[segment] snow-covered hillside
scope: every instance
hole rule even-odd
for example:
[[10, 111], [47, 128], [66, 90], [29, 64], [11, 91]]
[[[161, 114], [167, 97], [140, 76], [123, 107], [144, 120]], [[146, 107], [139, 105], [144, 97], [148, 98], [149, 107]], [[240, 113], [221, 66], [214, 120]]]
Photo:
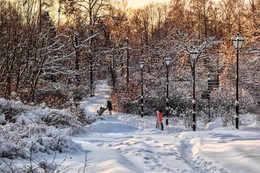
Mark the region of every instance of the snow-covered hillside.
[[[16, 166], [15, 172], [23, 172], [25, 163], [29, 167], [33, 165], [45, 165], [46, 170], [57, 172], [72, 173], [78, 172], [103, 173], [175, 173], [181, 172], [192, 173], [256, 173], [260, 172], [260, 126], [253, 115], [241, 116], [247, 123], [238, 130], [231, 126], [223, 128], [218, 121], [210, 123], [204, 128], [201, 124], [198, 131], [194, 132], [184, 126], [181, 118], [176, 125], [171, 120], [169, 126], [165, 126], [164, 132], [155, 128], [155, 116], [145, 116], [125, 114], [118, 112], [114, 112], [110, 116], [106, 110], [97, 121], [76, 132], [69, 126], [63, 127], [53, 125], [44, 125], [42, 118], [54, 111], [47, 108], [37, 108], [33, 107], [24, 112], [20, 122], [24, 122], [28, 129], [38, 127], [38, 133], [30, 131], [26, 145], [37, 143], [38, 146], [48, 148], [44, 145], [40, 145], [38, 138], [41, 137], [42, 143], [46, 143], [50, 134], [57, 134], [51, 139], [55, 141], [61, 136], [64, 137], [67, 145], [70, 149], [61, 151], [53, 150], [46, 152], [39, 151], [33, 153], [34, 163], [28, 159], [17, 156], [13, 160], [12, 165]], [[87, 99], [81, 102], [80, 106], [84, 111], [86, 116], [94, 117], [99, 106], [104, 106], [109, 96], [109, 88], [105, 81], [101, 81], [97, 84], [96, 96]], [[21, 133], [18, 129], [11, 129], [17, 125], [12, 124], [0, 126], [1, 133], [0, 144], [1, 142], [0, 152], [14, 145], [10, 138], [6, 142], [5, 134], [9, 133], [13, 135], [15, 140], [22, 140]], [[11, 167], [7, 165], [12, 158], [0, 158], [0, 170], [10, 172]], [[54, 110], [60, 114], [69, 114], [64, 110]], [[25, 152], [29, 152], [30, 146], [25, 146]], [[40, 133], [39, 129], [44, 129], [48, 132]], [[8, 101], [1, 100], [1, 106]], [[13, 105], [19, 104], [16, 102], [9, 102]], [[74, 125], [77, 121], [73, 119]], [[40, 170], [44, 173], [44, 168]], [[31, 123], [27, 120], [32, 119]], [[65, 144], [63, 149], [67, 148]]]

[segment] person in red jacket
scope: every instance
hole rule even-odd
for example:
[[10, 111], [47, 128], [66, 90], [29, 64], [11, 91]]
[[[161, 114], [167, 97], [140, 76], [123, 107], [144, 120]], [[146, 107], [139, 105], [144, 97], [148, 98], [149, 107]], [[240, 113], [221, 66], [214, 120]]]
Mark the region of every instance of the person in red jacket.
[[162, 131], [164, 129], [163, 124], [163, 117], [162, 110], [158, 110], [157, 113], [157, 127], [161, 129]]

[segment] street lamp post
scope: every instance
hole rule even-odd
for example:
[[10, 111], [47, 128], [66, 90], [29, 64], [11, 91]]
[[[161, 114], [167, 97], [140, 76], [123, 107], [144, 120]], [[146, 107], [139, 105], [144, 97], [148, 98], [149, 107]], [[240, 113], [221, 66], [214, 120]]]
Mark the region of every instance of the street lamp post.
[[210, 73], [208, 73], [208, 88], [207, 92], [208, 106], [208, 122], [211, 122], [210, 106], [210, 91], [211, 93], [210, 82], [211, 78], [210, 77]]
[[139, 64], [141, 69], [141, 117], [145, 116], [144, 115], [144, 99], [143, 84], [143, 72], [144, 62], [142, 59], [140, 62], [139, 60]]
[[191, 60], [192, 67], [193, 85], [193, 92], [192, 107], [193, 111], [192, 112], [192, 118], [193, 122], [192, 125], [193, 131], [196, 131], [196, 105], [195, 90], [195, 72], [196, 60], [198, 56], [198, 51], [196, 50], [194, 50], [190, 52]]
[[167, 71], [166, 82], [166, 125], [170, 124], [169, 123], [168, 121], [169, 113], [169, 95], [168, 97], [169, 93], [169, 66], [171, 62], [171, 58], [167, 57], [168, 58], [165, 58], [166, 67]]
[[236, 73], [236, 99], [235, 103], [236, 109], [236, 114], [235, 121], [236, 129], [239, 129], [239, 104], [238, 91], [239, 75], [238, 76], [239, 72], [239, 50], [242, 46], [242, 44], [244, 40], [244, 38], [238, 33], [236, 37], [232, 37], [232, 41], [234, 46], [236, 50], [236, 66], [237, 64]]
[[90, 70], [90, 91], [91, 93], [90, 97], [93, 97], [94, 96], [94, 92], [93, 79], [93, 64], [91, 59]]
[[127, 44], [127, 58], [126, 65], [127, 66], [126, 69], [127, 67], [126, 71], [127, 69], [126, 76], [126, 82], [128, 86], [129, 80], [129, 41], [128, 37], [126, 38]]

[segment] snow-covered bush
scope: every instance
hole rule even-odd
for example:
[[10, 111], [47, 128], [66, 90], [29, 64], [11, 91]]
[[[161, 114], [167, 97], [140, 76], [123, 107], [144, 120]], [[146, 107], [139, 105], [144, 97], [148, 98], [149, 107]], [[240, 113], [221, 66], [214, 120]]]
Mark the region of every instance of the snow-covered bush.
[[40, 108], [29, 106], [22, 105], [19, 103], [13, 101], [1, 100], [0, 103], [1, 113], [0, 119], [4, 122], [7, 115], [12, 117], [12, 122], [6, 122], [6, 124], [0, 125], [0, 157], [12, 159], [18, 157], [26, 158], [30, 157], [30, 152], [35, 153], [42, 152], [42, 153], [65, 152], [70, 152], [79, 151], [83, 150], [80, 145], [76, 144], [69, 138], [66, 136], [84, 132], [86, 130], [82, 125], [77, 119], [77, 117], [72, 115], [66, 110], [60, 110], [45, 108]]
[[222, 127], [222, 125], [218, 122], [210, 122], [206, 124], [205, 130], [212, 130], [216, 128]]
[[5, 121], [13, 121], [11, 122], [15, 121], [15, 117], [20, 113], [22, 113], [20, 112], [24, 110], [19, 107], [13, 107], [11, 102], [8, 102], [5, 104], [0, 105], [0, 113], [2, 113], [2, 117], [3, 116], [5, 117]]
[[13, 143], [3, 140], [0, 137], [0, 157], [6, 158], [13, 159], [19, 156], [23, 158], [25, 158], [26, 157], [25, 150], [20, 147], [17, 145]]
[[8, 160], [9, 161], [11, 160], [4, 159], [0, 157], [0, 172], [7, 173], [24, 173], [24, 171], [23, 171], [19, 168], [18, 168], [11, 164], [7, 164]]
[[2, 124], [2, 125], [6, 123], [5, 115], [4, 114], [0, 114], [0, 124]]

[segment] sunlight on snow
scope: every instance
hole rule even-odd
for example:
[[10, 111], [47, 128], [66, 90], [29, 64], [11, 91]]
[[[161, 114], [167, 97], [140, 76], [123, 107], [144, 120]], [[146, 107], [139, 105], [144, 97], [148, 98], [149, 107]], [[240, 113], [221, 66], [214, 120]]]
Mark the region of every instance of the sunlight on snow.
[[88, 129], [89, 129], [90, 132], [105, 133], [125, 133], [132, 132], [138, 130], [138, 128], [122, 123], [118, 122], [111, 122], [109, 121], [107, 122], [100, 121], [90, 125]]

